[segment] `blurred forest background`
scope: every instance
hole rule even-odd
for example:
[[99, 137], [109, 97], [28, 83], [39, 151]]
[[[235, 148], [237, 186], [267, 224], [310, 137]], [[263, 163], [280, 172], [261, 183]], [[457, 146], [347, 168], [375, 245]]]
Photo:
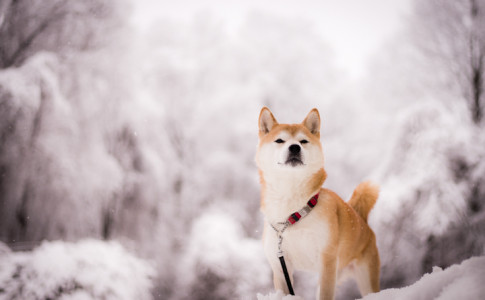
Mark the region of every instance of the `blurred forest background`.
[[[254, 12], [235, 30], [229, 31], [219, 19], [202, 13], [191, 21], [158, 20], [147, 34], [140, 34], [128, 20], [133, 4], [127, 0], [1, 0], [0, 9], [0, 242], [0, 298], [56, 297], [81, 293], [88, 298], [113, 297], [117, 299], [248, 299], [272, 289], [271, 275], [260, 245], [262, 217], [259, 211], [259, 183], [254, 158], [257, 141], [257, 118], [262, 105], [269, 106], [282, 122], [300, 122], [312, 107], [318, 107], [322, 116], [322, 137], [328, 179], [325, 185], [347, 200], [358, 183], [368, 177], [381, 185], [381, 196], [369, 219], [376, 233], [382, 261], [382, 288], [397, 287], [412, 283], [435, 266], [445, 267], [485, 252], [485, 0], [438, 0], [416, 1], [401, 31], [388, 41], [372, 59], [365, 78], [355, 83], [334, 63], [333, 49], [309, 22]], [[295, 285], [298, 295], [314, 298], [314, 282], [301, 274]], [[340, 289], [339, 298], [355, 296], [356, 288]], [[72, 266], [59, 273], [57, 264]], [[100, 280], [104, 275], [118, 280]]]

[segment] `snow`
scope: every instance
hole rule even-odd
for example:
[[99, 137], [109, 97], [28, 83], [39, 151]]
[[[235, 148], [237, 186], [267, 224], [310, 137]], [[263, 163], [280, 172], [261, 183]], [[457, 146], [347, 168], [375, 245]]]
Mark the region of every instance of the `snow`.
[[148, 263], [134, 256], [128, 252], [117, 242], [105, 242], [94, 240], [85, 240], [75, 243], [56, 241], [43, 243], [32, 252], [23, 252], [15, 253], [2, 250], [0, 254], [0, 299], [46, 299], [50, 298], [71, 299], [150, 299], [155, 271]]
[[296, 295], [295, 296], [291, 295], [286, 295], [280, 290], [275, 291], [277, 292], [273, 292], [266, 295], [261, 294], [257, 294], [257, 300], [302, 300], [304, 299]]
[[475, 257], [465, 260], [461, 264], [448, 267], [444, 270], [438, 267], [434, 268], [432, 273], [426, 274], [414, 284], [400, 289], [387, 289], [375, 294], [366, 295], [362, 300], [386, 300], [390, 299], [397, 300], [405, 300], [409, 299], [420, 300], [456, 300], [454, 299], [469, 300], [482, 299], [485, 294], [485, 286], [482, 281], [485, 277], [485, 256], [480, 257]]

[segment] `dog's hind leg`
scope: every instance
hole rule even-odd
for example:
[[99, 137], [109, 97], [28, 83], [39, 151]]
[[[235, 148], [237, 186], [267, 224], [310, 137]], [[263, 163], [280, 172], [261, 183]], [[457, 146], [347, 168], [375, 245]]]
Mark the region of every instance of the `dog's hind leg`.
[[379, 292], [379, 283], [380, 263], [378, 254], [376, 246], [374, 245], [368, 247], [365, 251], [364, 256], [357, 262], [354, 275], [362, 297], [370, 293]]

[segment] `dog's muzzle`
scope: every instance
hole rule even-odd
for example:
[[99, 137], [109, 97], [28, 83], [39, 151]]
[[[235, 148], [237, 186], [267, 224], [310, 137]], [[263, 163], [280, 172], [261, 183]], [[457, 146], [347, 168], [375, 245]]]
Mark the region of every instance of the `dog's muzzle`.
[[303, 162], [301, 156], [301, 148], [300, 146], [296, 144], [292, 144], [289, 148], [289, 154], [285, 164], [290, 164], [288, 165], [294, 166], [303, 165]]

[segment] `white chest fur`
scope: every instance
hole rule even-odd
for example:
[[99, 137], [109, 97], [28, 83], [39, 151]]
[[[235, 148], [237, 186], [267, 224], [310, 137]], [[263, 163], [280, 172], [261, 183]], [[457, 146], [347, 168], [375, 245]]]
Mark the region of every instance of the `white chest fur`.
[[[327, 247], [328, 241], [328, 224], [311, 211], [310, 214], [296, 223], [288, 227], [283, 234], [282, 250], [289, 267], [299, 270], [314, 271], [318, 271], [319, 261], [322, 251]], [[278, 238], [276, 233], [266, 220], [265, 225], [265, 234], [264, 246], [266, 255], [271, 264], [279, 264], [277, 256], [278, 250]]]
[[272, 223], [284, 221], [290, 214], [299, 210], [305, 205], [309, 199], [317, 193], [319, 188], [313, 191], [300, 188], [303, 186], [309, 181], [309, 177], [304, 177], [302, 171], [294, 171], [291, 177], [284, 174], [273, 174], [267, 178], [265, 178], [266, 183], [265, 196], [264, 200], [265, 204], [265, 208], [262, 209], [266, 219], [267, 220]]

